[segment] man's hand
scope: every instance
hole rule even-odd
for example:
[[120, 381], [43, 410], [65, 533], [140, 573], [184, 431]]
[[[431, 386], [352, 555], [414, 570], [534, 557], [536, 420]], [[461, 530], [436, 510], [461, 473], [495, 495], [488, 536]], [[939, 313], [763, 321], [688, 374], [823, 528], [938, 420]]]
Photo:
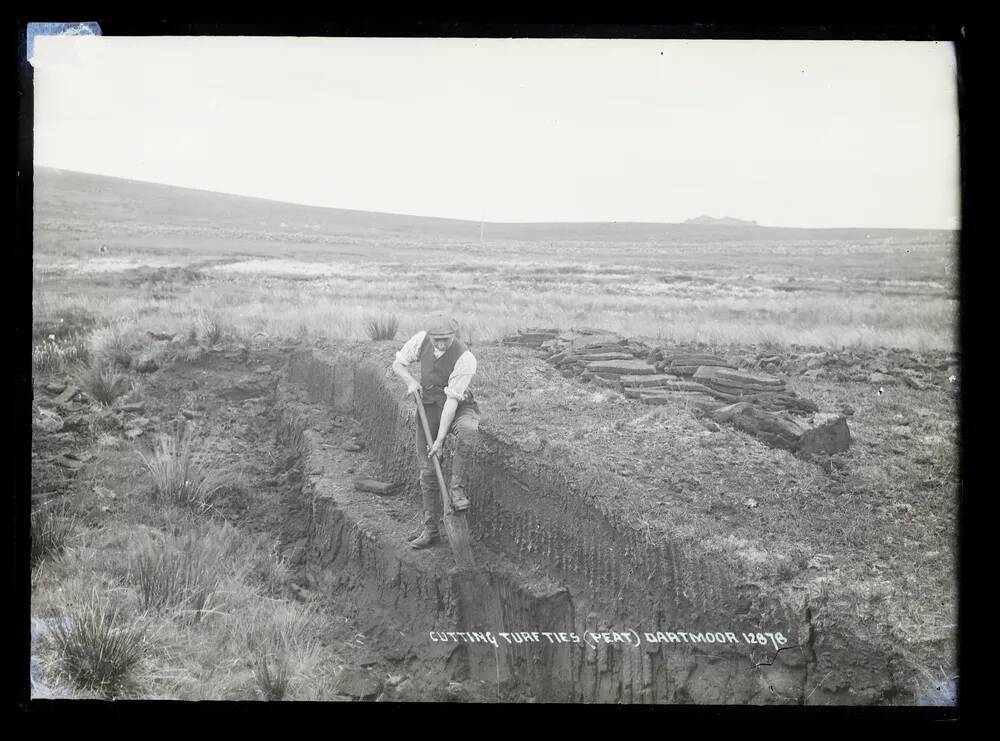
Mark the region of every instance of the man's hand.
[[443, 440], [437, 439], [429, 449], [428, 454], [429, 458], [439, 455], [443, 446]]
[[422, 398], [422, 388], [420, 382], [413, 378], [407, 370], [405, 366], [398, 361], [394, 361], [391, 367], [393, 372], [406, 383], [407, 388], [406, 395], [413, 395], [418, 399]]

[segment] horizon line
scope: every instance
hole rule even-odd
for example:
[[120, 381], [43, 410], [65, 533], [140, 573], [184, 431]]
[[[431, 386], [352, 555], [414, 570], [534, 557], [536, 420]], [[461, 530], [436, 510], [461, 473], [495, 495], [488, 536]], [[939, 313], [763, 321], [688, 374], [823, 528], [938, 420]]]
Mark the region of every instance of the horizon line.
[[[937, 231], [960, 232], [962, 227], [917, 227], [881, 226], [877, 227], [857, 226], [788, 226], [763, 224], [753, 220], [727, 216], [715, 217], [703, 213], [680, 222], [623, 220], [591, 221], [577, 220], [521, 221], [489, 221], [445, 216], [350, 208], [284, 200], [274, 198], [215, 190], [152, 180], [146, 180], [33, 163], [32, 170], [40, 169], [94, 176], [130, 182], [162, 186], [205, 193], [258, 200], [279, 204], [351, 212], [465, 223], [472, 225], [524, 226], [563, 225], [623, 225], [628, 224], [654, 226], [723, 226], [770, 229], [821, 230], [911, 231]], [[731, 219], [742, 223], [731, 224], [690, 223], [703, 217], [719, 221]]]

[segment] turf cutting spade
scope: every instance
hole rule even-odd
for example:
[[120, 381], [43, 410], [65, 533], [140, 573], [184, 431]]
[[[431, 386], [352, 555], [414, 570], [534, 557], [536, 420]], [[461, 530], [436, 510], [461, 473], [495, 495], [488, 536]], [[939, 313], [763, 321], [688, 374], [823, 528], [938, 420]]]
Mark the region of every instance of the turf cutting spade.
[[[453, 510], [438, 455], [434, 454], [432, 461], [442, 496], [445, 528], [455, 561], [456, 567], [450, 571], [453, 585], [458, 596], [461, 618], [459, 625], [465, 631], [503, 630], [503, 614], [498, 592], [484, 571], [475, 567], [470, 542], [469, 530], [465, 510]], [[501, 644], [498, 649], [487, 645], [468, 645], [468, 662], [471, 676], [480, 681], [496, 682], [507, 681], [510, 676], [510, 666], [506, 647]], [[429, 425], [422, 401], [417, 394], [413, 394], [429, 450], [431, 437]]]
[[[454, 510], [441, 467], [439, 455], [435, 454], [432, 458], [432, 463], [442, 496], [444, 525], [455, 559], [456, 565], [462, 568], [472, 568], [474, 564], [470, 543], [469, 532], [465, 512]], [[417, 395], [413, 394], [425, 437], [429, 447], [432, 439], [429, 425], [422, 401]]]

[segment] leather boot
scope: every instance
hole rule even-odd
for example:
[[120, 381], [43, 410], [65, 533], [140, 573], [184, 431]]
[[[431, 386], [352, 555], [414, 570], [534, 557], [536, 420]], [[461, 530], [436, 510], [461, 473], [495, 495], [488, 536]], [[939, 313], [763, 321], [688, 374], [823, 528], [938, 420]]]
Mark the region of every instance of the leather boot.
[[459, 486], [457, 487], [453, 487], [450, 492], [453, 509], [456, 511], [461, 511], [466, 510], [469, 506], [469, 501], [465, 495], [463, 486]]
[[410, 542], [410, 547], [416, 549], [421, 549], [429, 547], [439, 542], [439, 537], [437, 532], [428, 528], [425, 528], [418, 538]]

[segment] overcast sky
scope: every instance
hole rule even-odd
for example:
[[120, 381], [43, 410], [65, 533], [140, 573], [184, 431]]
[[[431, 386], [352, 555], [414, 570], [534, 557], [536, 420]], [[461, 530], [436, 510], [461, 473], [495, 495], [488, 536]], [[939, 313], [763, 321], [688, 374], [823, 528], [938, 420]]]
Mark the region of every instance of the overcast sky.
[[958, 227], [958, 126], [954, 51], [947, 42], [400, 39], [223, 37], [76, 37], [37, 37], [34, 50], [35, 164], [322, 206], [493, 221], [680, 221], [703, 214], [751, 219], [767, 225], [950, 228]]

